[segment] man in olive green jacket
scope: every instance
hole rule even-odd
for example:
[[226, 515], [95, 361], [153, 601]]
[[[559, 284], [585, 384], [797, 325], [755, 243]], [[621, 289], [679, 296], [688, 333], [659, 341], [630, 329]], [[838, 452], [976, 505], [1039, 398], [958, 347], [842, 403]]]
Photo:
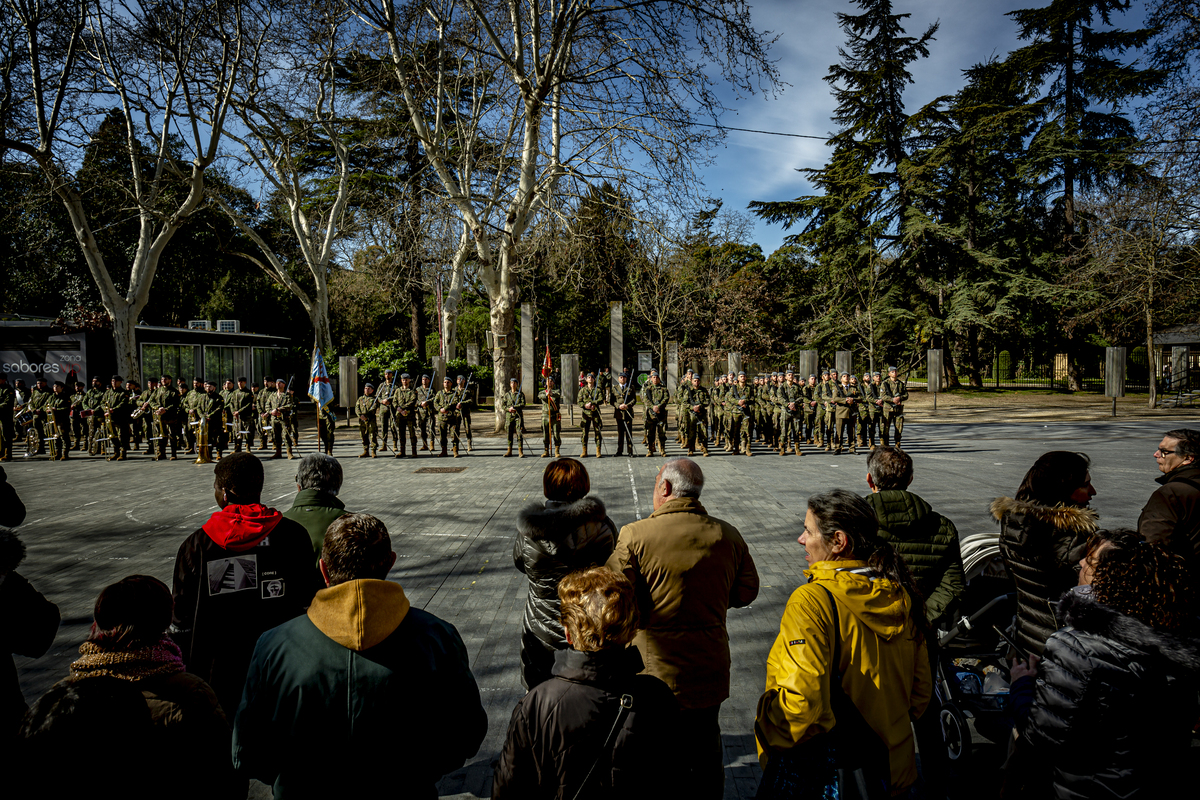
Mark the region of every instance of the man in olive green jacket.
[[718, 715], [721, 703], [730, 695], [730, 654], [726, 620], [727, 608], [748, 606], [758, 595], [759, 579], [755, 563], [739, 531], [730, 523], [708, 516], [699, 499], [704, 479], [700, 466], [687, 458], [667, 460], [655, 479], [652, 516], [623, 527], [607, 566], [630, 577], [639, 598], [641, 629], [634, 640], [643, 658], [646, 672], [663, 680], [673, 691], [680, 706], [679, 735], [681, 751], [692, 754], [687, 771], [680, 775], [678, 796], [698, 800], [723, 797], [724, 772]]
[[292, 506], [282, 517], [300, 523], [306, 530], [314, 547], [314, 568], [320, 554], [326, 531], [331, 523], [347, 513], [343, 502], [336, 497], [343, 483], [343, 471], [339, 462], [330, 455], [310, 454], [303, 457], [298, 464], [296, 479], [297, 493]]

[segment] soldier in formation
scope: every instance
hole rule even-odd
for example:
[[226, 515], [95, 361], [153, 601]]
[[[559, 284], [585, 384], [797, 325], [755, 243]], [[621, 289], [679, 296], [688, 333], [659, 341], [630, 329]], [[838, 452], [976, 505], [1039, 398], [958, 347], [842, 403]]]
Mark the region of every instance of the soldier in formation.
[[657, 370], [651, 370], [650, 377], [643, 390], [642, 397], [644, 405], [644, 428], [648, 450], [647, 457], [655, 455], [655, 444], [657, 441], [660, 453], [665, 455], [667, 416], [668, 405], [671, 399], [669, 391], [660, 382]]
[[293, 397], [286, 389], [286, 381], [280, 378], [275, 381], [276, 390], [270, 394], [267, 404], [267, 413], [270, 419], [274, 451], [273, 458], [277, 459], [282, 457], [281, 450], [282, 444], [286, 442], [288, 459], [294, 459], [291, 421], [295, 414], [295, 405]]
[[631, 384], [627, 373], [623, 372], [618, 376], [618, 384], [612, 389], [611, 403], [614, 409], [614, 423], [617, 430], [618, 441], [616, 455], [623, 455], [627, 446], [631, 457], [633, 453], [633, 443], [632, 428], [637, 394]]
[[882, 402], [881, 429], [881, 436], [882, 442], [885, 447], [891, 446], [889, 433], [894, 430], [895, 436], [895, 447], [900, 449], [904, 422], [904, 403], [908, 397], [906, 383], [898, 377], [898, 369], [891, 365], [888, 369], [888, 379], [882, 382], [881, 395]]
[[84, 408], [83, 403], [86, 392], [86, 384], [76, 379], [73, 384], [73, 391], [70, 396], [70, 424], [72, 443], [72, 449], [81, 451], [86, 450], [88, 444], [86, 419], [83, 413]]
[[396, 443], [398, 447], [394, 452], [394, 456], [398, 458], [407, 456], [407, 450], [406, 441], [411, 443], [412, 457], [417, 457], [416, 433], [417, 411], [417, 392], [412, 386], [411, 376], [407, 372], [401, 374], [401, 386], [393, 391], [390, 400], [391, 412], [394, 416], [396, 432]]
[[471, 412], [474, 406], [474, 398], [472, 389], [464, 375], [458, 375], [455, 390], [457, 399], [456, 406], [461, 422], [464, 427], [468, 452], [473, 450], [471, 423]]
[[709, 456], [707, 431], [708, 427], [707, 417], [710, 400], [709, 393], [700, 384], [700, 376], [692, 372], [690, 385], [682, 387], [681, 397], [682, 401], [686, 449], [689, 456], [693, 456], [697, 443], [705, 457]]
[[378, 438], [377, 417], [380, 406], [380, 401], [375, 395], [375, 388], [373, 384], [368, 382], [364, 386], [363, 394], [357, 400], [355, 407], [363, 450], [358, 458], [377, 457], [379, 443]]
[[157, 421], [157, 431], [154, 441], [154, 460], [165, 460], [168, 443], [171, 450], [170, 460], [177, 460], [179, 439], [178, 430], [181, 420], [182, 398], [173, 384], [173, 376], [165, 373], [161, 378], [159, 389], [151, 402], [151, 413]]
[[595, 444], [595, 457], [600, 459], [602, 446], [602, 425], [601, 410], [604, 400], [603, 392], [597, 387], [595, 376], [589, 373], [586, 377], [586, 386], [580, 389], [577, 396], [577, 403], [581, 409], [581, 438], [582, 450], [581, 457], [588, 457], [588, 440], [589, 432], [593, 432]]
[[542, 457], [546, 459], [549, 455], [552, 440], [554, 449], [554, 458], [560, 458], [561, 436], [561, 415], [562, 395], [555, 387], [553, 378], [547, 377], [545, 381], [545, 387], [538, 395], [538, 400], [541, 406], [542, 414], [542, 430], [544, 447]]
[[500, 404], [505, 414], [505, 428], [507, 436], [507, 449], [503, 457], [511, 457], [515, 436], [517, 440], [519, 457], [524, 458], [523, 421], [523, 412], [526, 402], [523, 393], [520, 389], [518, 377], [511, 377], [509, 383], [509, 390], [502, 395]]
[[422, 443], [421, 451], [431, 450], [429, 442], [435, 441], [436, 427], [433, 399], [436, 393], [431, 384], [431, 377], [427, 375], [421, 375], [421, 385], [417, 390], [417, 422], [419, 426]]
[[378, 427], [381, 432], [382, 444], [382, 450], [388, 451], [389, 436], [393, 441], [394, 451], [399, 452], [399, 437], [396, 428], [397, 421], [393, 398], [397, 388], [395, 381], [395, 371], [387, 368], [384, 373], [384, 380], [378, 388], [376, 398], [379, 404], [378, 415]]
[[753, 433], [752, 429], [756, 398], [753, 384], [749, 383], [745, 372], [741, 370], [725, 395], [725, 408], [729, 417], [728, 426], [731, 446], [726, 449], [735, 454], [743, 453], [748, 456], [752, 456], [751, 442]]
[[52, 460], [67, 460], [71, 448], [70, 427], [70, 397], [63, 382], [55, 381], [50, 395], [43, 403], [46, 420], [46, 431]]
[[106, 432], [108, 436], [111, 453], [106, 460], [113, 461], [121, 461], [126, 459], [130, 441], [130, 430], [129, 423], [132, 410], [132, 402], [124, 386], [120, 375], [113, 375], [110, 384], [110, 388], [105, 391], [102, 400], [105, 419]]
[[613, 381], [609, 365], [604, 365], [598, 372], [596, 379], [596, 384], [601, 393], [604, 403], [610, 403], [612, 397]]
[[458, 459], [460, 442], [459, 431], [460, 418], [458, 407], [461, 399], [458, 392], [453, 388], [451, 379], [447, 376], [443, 381], [443, 389], [434, 396], [432, 403], [436, 413], [441, 450], [438, 457], [447, 457], [447, 436], [451, 436], [453, 449], [453, 457]]

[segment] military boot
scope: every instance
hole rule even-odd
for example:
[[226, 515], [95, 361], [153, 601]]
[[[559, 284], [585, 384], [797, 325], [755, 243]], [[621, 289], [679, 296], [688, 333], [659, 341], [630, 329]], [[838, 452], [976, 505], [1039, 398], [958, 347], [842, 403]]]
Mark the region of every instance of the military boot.
[[688, 449], [687, 452], [687, 456], [690, 457], [694, 457], [695, 454], [694, 449]]
[[370, 455], [369, 454], [368, 448], [364, 445], [362, 453], [357, 457], [359, 458], [366, 458]]
[[601, 458], [602, 456], [601, 439], [597, 439], [596, 444], [595, 458]]
[[582, 449], [581, 458], [588, 456], [588, 447], [586, 441], [582, 445]]
[[512, 457], [512, 443], [509, 441], [507, 449], [503, 457]]
[[700, 445], [701, 450], [704, 457], [709, 457], [710, 453], [706, 444], [702, 442]]
[[422, 443], [422, 444], [420, 448], [421, 451], [429, 451], [430, 447], [429, 449], [427, 442], [423, 438]]
[[376, 448], [377, 449], [372, 449], [371, 456], [371, 458], [377, 458], [378, 456], [378, 449]]
[[747, 443], [745, 447], [745, 456], [750, 457], [753, 455], [752, 450], [751, 443]]
[[554, 453], [555, 458], [561, 458], [560, 450], [560, 446], [555, 444]]
[[798, 442], [794, 445], [794, 452], [796, 456], [804, 456], [803, 452], [800, 450], [800, 446]]
[[523, 445], [523, 441], [518, 443], [519, 453], [520, 459], [525, 457]]
[[543, 450], [543, 452], [540, 458], [545, 458], [549, 457], [549, 449], [547, 448]]
[[467, 443], [467, 451], [472, 453], [473, 449], [473, 442], [471, 438], [468, 438]]
[[281, 449], [277, 447], [274, 452], [274, 454], [270, 457], [273, 459], [278, 459], [282, 457]]
[[438, 457], [445, 457], [448, 455], [447, 450], [447, 446], [443, 445], [440, 452], [437, 456]]
[[290, 460], [294, 459], [295, 457], [291, 446], [289, 445], [287, 448], [287, 458]]
[[452, 446], [453, 458], [459, 458], [459, 444], [455, 442]]

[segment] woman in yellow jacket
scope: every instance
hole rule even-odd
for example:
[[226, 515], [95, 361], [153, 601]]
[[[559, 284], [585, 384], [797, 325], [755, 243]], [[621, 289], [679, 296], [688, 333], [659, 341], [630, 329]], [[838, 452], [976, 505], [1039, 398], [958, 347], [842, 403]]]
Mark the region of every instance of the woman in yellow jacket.
[[859, 496], [841, 489], [810, 497], [800, 544], [805, 547], [809, 582], [793, 592], [782, 617], [780, 631], [768, 657], [766, 689], [758, 704], [755, 731], [760, 762], [765, 770], [774, 758], [781, 761], [765, 778], [760, 797], [802, 796], [803, 788], [778, 775], [780, 771], [805, 775], [801, 782], [811, 790], [835, 778], [831, 763], [827, 771], [808, 763], [796, 770], [780, 766], [792, 758], [813, 754], [825, 764], [825, 740], [802, 746], [836, 727], [833, 681], [841, 674], [841, 688], [873, 732], [886, 747], [891, 795], [905, 794], [917, 779], [912, 721], [922, 714], [931, 700], [932, 684], [924, 634], [923, 603], [901, 558], [877, 537], [878, 523], [871, 506]]

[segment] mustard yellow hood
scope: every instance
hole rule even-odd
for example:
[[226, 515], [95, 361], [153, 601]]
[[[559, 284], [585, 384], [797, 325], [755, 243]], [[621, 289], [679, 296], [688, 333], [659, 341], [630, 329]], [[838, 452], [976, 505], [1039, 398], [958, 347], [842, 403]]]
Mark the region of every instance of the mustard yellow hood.
[[351, 581], [326, 588], [317, 593], [307, 612], [308, 617], [321, 632], [342, 646], [355, 651], [362, 651], [378, 645], [397, 629], [408, 613], [410, 605], [400, 585], [386, 580], [363, 579]]
[[903, 588], [889, 579], [881, 577], [872, 578], [851, 570], [866, 569], [866, 561], [824, 561], [814, 563], [804, 574], [811, 581], [818, 581], [832, 592], [838, 600], [841, 609], [849, 610], [861, 623], [885, 640], [890, 640], [902, 634], [911, 609], [911, 600]]

